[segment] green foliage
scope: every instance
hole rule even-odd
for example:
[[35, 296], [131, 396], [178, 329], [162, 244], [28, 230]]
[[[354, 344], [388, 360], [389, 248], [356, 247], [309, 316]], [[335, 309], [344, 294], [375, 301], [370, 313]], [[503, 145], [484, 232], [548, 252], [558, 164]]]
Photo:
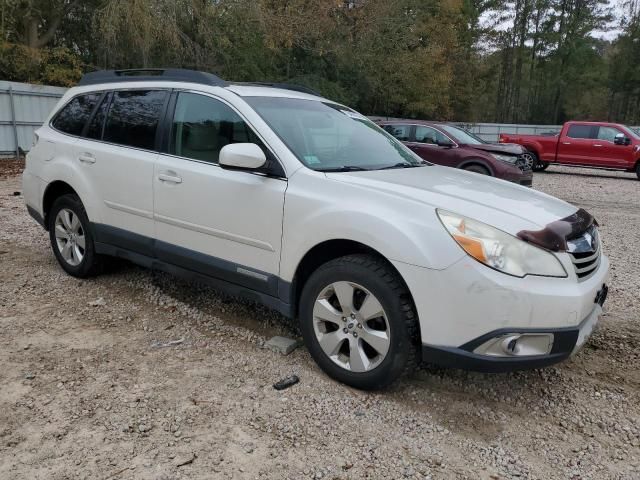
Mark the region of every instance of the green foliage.
[[639, 0], [628, 0], [624, 10], [631, 13], [621, 21], [622, 34], [613, 42], [596, 39], [593, 32], [604, 30], [611, 19], [607, 0], [144, 0], [0, 0], [0, 78], [58, 85], [73, 85], [84, 71], [101, 68], [180, 67], [212, 71], [231, 81], [286, 81], [300, 83], [369, 114], [449, 120], [554, 123], [570, 119], [608, 119], [640, 123], [640, 29]]
[[34, 49], [21, 45], [12, 44], [5, 42], [0, 42], [0, 78], [11, 81], [64, 86], [69, 87], [75, 85], [81, 77], [83, 72], [83, 65], [77, 55], [63, 47], [47, 49]]

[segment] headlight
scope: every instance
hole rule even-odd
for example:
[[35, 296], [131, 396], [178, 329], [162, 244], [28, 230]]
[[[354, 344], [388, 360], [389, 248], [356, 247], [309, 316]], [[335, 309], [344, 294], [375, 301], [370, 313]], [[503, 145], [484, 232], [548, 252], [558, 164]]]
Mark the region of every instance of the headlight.
[[509, 234], [488, 225], [447, 211], [437, 210], [438, 215], [442, 223], [453, 238], [467, 254], [482, 263], [494, 269], [507, 274], [519, 277], [530, 275], [557, 277], [566, 277], [567, 274], [559, 260], [552, 253], [529, 244]]
[[515, 164], [517, 160], [518, 156], [504, 155], [492, 153], [490, 154], [496, 159], [503, 162], [511, 164]]

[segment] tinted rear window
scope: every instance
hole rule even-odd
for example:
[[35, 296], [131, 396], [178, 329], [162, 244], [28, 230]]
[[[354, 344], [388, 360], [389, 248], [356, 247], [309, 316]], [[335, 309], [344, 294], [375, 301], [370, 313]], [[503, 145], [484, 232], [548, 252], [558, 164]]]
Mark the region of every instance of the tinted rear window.
[[103, 141], [150, 150], [154, 149], [156, 130], [167, 93], [163, 91], [119, 91], [114, 93], [104, 130]]
[[571, 125], [568, 130], [567, 136], [573, 138], [578, 138], [576, 139], [584, 138], [582, 139], [594, 138], [591, 136], [592, 130], [592, 126], [588, 125]]
[[73, 135], [81, 135], [83, 129], [100, 97], [98, 93], [77, 96], [69, 102], [56, 116], [52, 123], [54, 128], [62, 132]]

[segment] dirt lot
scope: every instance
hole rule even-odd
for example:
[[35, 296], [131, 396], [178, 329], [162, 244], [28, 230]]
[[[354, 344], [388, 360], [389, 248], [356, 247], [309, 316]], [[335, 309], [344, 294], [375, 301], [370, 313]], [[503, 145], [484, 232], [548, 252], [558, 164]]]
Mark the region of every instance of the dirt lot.
[[[610, 298], [600, 330], [576, 359], [546, 370], [493, 376], [427, 367], [384, 393], [360, 393], [325, 378], [302, 347], [286, 357], [261, 348], [272, 334], [292, 334], [279, 316], [258, 307], [226, 298], [212, 290], [124, 264], [95, 279], [79, 281], [64, 274], [53, 258], [46, 234], [26, 214], [16, 172], [0, 172], [0, 479], [75, 479], [284, 478], [581, 479], [640, 479], [640, 374], [639, 370], [640, 258], [640, 183], [633, 175], [553, 168], [535, 177], [535, 187], [591, 210], [602, 225], [602, 238], [612, 263]], [[274, 391], [272, 383], [295, 372], [302, 382], [286, 391]]]

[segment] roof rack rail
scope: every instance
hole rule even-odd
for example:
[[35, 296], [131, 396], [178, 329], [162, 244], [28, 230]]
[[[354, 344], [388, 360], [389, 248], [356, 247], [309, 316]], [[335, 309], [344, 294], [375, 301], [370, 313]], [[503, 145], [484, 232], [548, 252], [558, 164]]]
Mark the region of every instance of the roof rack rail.
[[308, 87], [296, 84], [287, 83], [271, 82], [234, 82], [231, 84], [242, 86], [242, 85], [251, 86], [260, 86], [290, 90], [313, 95], [322, 97], [322, 95], [316, 91]]
[[105, 70], [87, 73], [83, 76], [78, 84], [80, 86], [131, 81], [177, 81], [203, 84], [211, 86], [226, 86], [227, 82], [213, 74], [205, 72], [192, 70], [172, 68], [147, 68], [143, 69]]

